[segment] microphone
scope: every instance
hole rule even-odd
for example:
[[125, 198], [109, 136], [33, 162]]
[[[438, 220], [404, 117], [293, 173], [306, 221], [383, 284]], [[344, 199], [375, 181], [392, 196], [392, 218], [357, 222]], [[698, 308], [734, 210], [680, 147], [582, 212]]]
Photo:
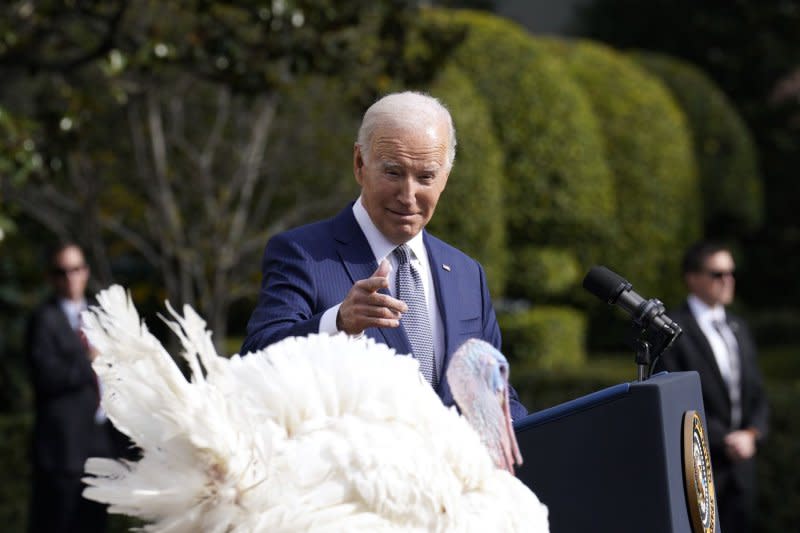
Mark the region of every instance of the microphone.
[[647, 300], [633, 291], [631, 283], [604, 266], [595, 266], [588, 272], [583, 281], [583, 287], [591, 293], [609, 304], [616, 304], [632, 317], [635, 324], [641, 328], [654, 330], [658, 333], [666, 335], [673, 341], [681, 332], [681, 328], [665, 314], [665, 307], [663, 303], [656, 299]]

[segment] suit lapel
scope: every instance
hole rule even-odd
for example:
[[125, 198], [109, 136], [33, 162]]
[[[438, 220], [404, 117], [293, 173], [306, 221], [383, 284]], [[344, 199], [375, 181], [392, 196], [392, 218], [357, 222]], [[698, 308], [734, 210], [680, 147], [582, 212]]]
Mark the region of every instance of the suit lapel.
[[[363, 232], [354, 217], [351, 204], [333, 219], [333, 235], [337, 242], [337, 252], [352, 283], [369, 277], [374, 273], [378, 266], [368, 242]], [[411, 353], [411, 347], [406, 334], [402, 327], [396, 328], [369, 328], [364, 332], [370, 337], [383, 342], [400, 353], [405, 354]], [[381, 288], [381, 293], [389, 295], [389, 291]]]
[[[728, 325], [736, 340], [738, 348], [737, 353], [738, 357], [740, 386], [743, 399], [750, 384], [749, 378], [752, 374], [750, 367], [750, 362], [749, 351], [742, 331], [742, 327], [737, 318], [728, 315]], [[742, 401], [743, 416], [746, 402]]]
[[[456, 281], [458, 273], [452, 271], [451, 261], [446, 257], [446, 252], [434, 241], [428, 237], [428, 233], [424, 232], [423, 237], [428, 255], [429, 265], [431, 271], [437, 302], [437, 307], [442, 320], [445, 352], [442, 366], [444, 374], [449, 365], [450, 359], [456, 347], [451, 346], [452, 332], [457, 331], [457, 325], [452, 322], [458, 319], [455, 313], [448, 313], [448, 310], [458, 309]], [[452, 397], [446, 376], [442, 375], [439, 380], [437, 391], [446, 404]]]
[[725, 398], [728, 399], [728, 387], [722, 375], [717, 361], [712, 348], [705, 334], [700, 327], [689, 307], [685, 302], [684, 309], [686, 315], [692, 319], [685, 321], [684, 334], [694, 339], [697, 343], [701, 357], [705, 358], [709, 366], [713, 369], [714, 377], [722, 391], [724, 391]]

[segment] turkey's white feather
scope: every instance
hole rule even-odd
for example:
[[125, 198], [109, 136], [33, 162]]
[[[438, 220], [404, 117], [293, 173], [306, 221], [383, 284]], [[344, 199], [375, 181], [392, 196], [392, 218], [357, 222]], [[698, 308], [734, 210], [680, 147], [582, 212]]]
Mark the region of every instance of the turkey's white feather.
[[149, 333], [124, 290], [117, 285], [99, 294], [99, 308], [85, 315], [86, 334], [101, 354], [93, 364], [104, 385], [103, 405], [112, 421], [142, 449], [142, 460], [132, 464], [92, 458], [86, 464], [86, 497], [111, 504], [110, 511], [141, 517], [151, 523], [146, 530], [163, 532], [342, 531], [548, 531], [547, 510], [531, 491], [509, 473], [495, 468], [480, 438], [455, 409], [447, 409], [419, 373], [417, 362], [367, 338], [319, 335], [286, 339], [260, 352], [228, 359], [217, 355], [204, 321], [187, 305], [182, 316], [170, 308], [172, 330], [179, 336], [192, 376], [188, 382], [159, 342]]

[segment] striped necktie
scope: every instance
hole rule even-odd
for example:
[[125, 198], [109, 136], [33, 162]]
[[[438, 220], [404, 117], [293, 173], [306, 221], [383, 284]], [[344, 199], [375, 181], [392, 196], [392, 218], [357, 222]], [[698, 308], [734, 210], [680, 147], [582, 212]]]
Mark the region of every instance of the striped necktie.
[[[731, 413], [732, 427], [737, 430], [741, 423], [742, 412], [741, 401], [741, 382], [740, 359], [737, 341], [731, 329], [725, 320], [720, 319], [716, 319], [711, 322], [714, 328], [722, 339], [726, 349], [728, 362], [727, 382], [731, 404]], [[723, 371], [723, 375], [727, 374]]]

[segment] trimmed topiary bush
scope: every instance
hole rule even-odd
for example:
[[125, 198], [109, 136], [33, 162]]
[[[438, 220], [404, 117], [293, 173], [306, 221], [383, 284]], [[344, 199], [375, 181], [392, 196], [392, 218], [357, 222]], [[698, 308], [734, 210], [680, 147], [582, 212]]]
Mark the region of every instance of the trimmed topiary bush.
[[579, 367], [586, 361], [585, 342], [586, 320], [583, 313], [567, 306], [540, 306], [534, 308], [517, 312], [499, 313], [498, 318], [503, 336], [503, 353], [508, 356], [515, 371], [524, 373], [533, 369], [559, 369]]
[[[603, 241], [614, 213], [613, 184], [602, 152], [602, 139], [588, 100], [561, 63], [521, 27], [507, 20], [484, 13], [459, 10], [430, 10], [425, 12], [424, 23], [450, 30], [458, 26], [466, 28], [466, 37], [449, 59], [463, 70], [489, 105], [495, 131], [504, 151], [506, 213], [509, 231], [509, 246], [513, 253], [508, 292], [516, 297], [532, 298], [542, 293], [534, 287], [539, 281], [531, 270], [539, 268], [522, 260], [528, 248], [557, 247], [584, 255], [589, 243]], [[575, 287], [574, 282], [570, 287], [558, 286], [559, 292]]]
[[446, 187], [428, 228], [433, 233], [480, 261], [486, 271], [491, 293], [495, 297], [502, 295], [508, 271], [507, 265], [508, 255], [506, 244], [505, 211], [503, 193], [504, 176], [502, 150], [494, 134], [487, 104], [466, 76], [452, 63], [444, 69], [427, 91], [445, 104], [453, 116], [457, 138], [457, 156]]
[[532, 247], [525, 247], [516, 253], [517, 263], [525, 265], [525, 270], [514, 272], [514, 284], [526, 287], [525, 294], [531, 298], [538, 304], [554, 301], [558, 302], [559, 297], [580, 283], [584, 274], [584, 269], [573, 251], [556, 247]]
[[687, 62], [666, 55], [646, 52], [635, 52], [630, 56], [650, 73], [659, 78], [670, 90], [686, 116], [692, 133], [694, 153], [698, 166], [703, 202], [704, 221], [707, 235], [722, 237], [734, 237], [752, 232], [758, 228], [763, 219], [763, 193], [757, 163], [754, 142], [748, 128], [726, 95], [700, 70]]
[[767, 389], [771, 406], [770, 432], [764, 444], [759, 448], [757, 458], [758, 490], [757, 515], [756, 519], [757, 531], [776, 532], [796, 530], [800, 514], [800, 473], [797, 468], [797, 459], [800, 455], [800, 441], [797, 437], [800, 432], [800, 421], [796, 415], [797, 406], [800, 401], [800, 381], [788, 382], [778, 382], [773, 380], [768, 383]]
[[699, 236], [702, 225], [699, 202], [699, 188], [689, 129], [684, 116], [667, 89], [657, 78], [649, 75], [633, 61], [607, 47], [587, 41], [566, 42], [547, 39], [548, 49], [563, 58], [574, 78], [588, 95], [604, 136], [604, 150], [615, 181], [617, 222], [611, 244], [602, 246], [603, 263], [627, 277], [642, 294], [658, 297], [668, 302], [675, 301], [683, 294], [679, 272], [680, 257], [684, 247]]

